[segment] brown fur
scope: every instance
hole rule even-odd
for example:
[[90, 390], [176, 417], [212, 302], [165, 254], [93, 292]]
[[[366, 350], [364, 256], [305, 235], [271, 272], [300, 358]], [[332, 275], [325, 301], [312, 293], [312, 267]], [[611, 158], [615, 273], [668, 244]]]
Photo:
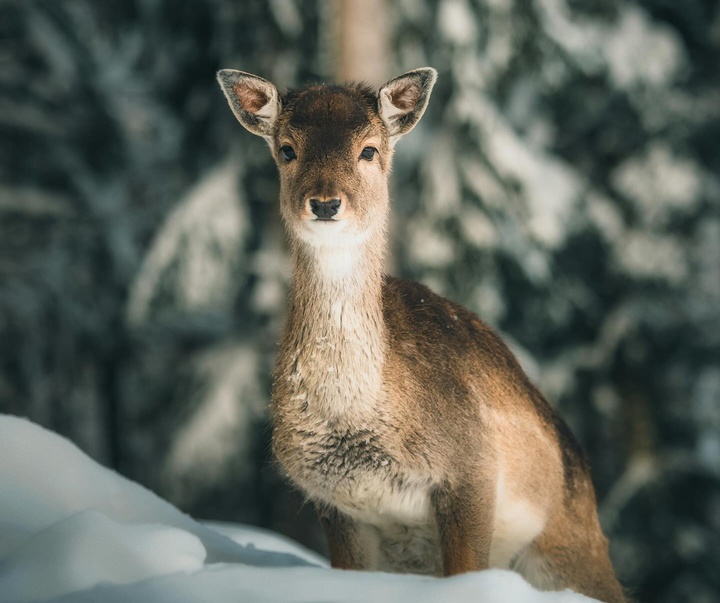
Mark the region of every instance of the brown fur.
[[256, 112], [262, 108], [269, 100], [261, 91], [251, 87], [245, 86], [236, 86], [234, 91], [245, 110], [251, 113]]
[[[469, 311], [435, 294], [422, 285], [382, 275], [388, 201], [387, 182], [395, 141], [414, 127], [425, 109], [435, 74], [426, 68], [393, 79], [376, 94], [362, 86], [316, 86], [279, 96], [270, 83], [242, 72], [224, 71], [218, 76], [233, 110], [245, 127], [268, 140], [280, 171], [280, 207], [290, 240], [293, 277], [286, 324], [277, 359], [272, 403], [274, 422], [273, 449], [287, 476], [315, 503], [327, 536], [333, 567], [415, 572], [448, 575], [491, 567], [513, 568], [541, 589], [570, 588], [608, 602], [624, 602], [597, 518], [595, 498], [586, 458], [567, 427], [525, 375], [514, 356], [493, 330]], [[332, 220], [316, 221], [309, 199], [342, 201], [340, 211]], [[254, 93], [241, 91], [245, 86], [269, 100], [258, 109]], [[371, 161], [360, 155], [367, 146], [378, 150]], [[287, 161], [283, 149], [290, 146], [297, 156]]]

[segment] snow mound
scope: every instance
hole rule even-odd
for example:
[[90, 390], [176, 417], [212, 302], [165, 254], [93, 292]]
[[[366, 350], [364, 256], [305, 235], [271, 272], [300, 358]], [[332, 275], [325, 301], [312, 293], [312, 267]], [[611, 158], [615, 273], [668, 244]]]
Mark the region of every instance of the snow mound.
[[251, 603], [335, 602], [454, 602], [479, 601], [486, 603], [586, 603], [593, 600], [570, 592], [537, 592], [516, 573], [492, 570], [443, 579], [421, 576], [330, 570], [322, 558], [287, 539], [264, 530], [224, 524], [200, 524], [144, 488], [95, 463], [67, 440], [21, 418], [0, 415], [0, 603], [61, 602], [201, 603], [210, 600], [216, 603], [241, 601]]
[[15, 550], [3, 563], [2, 580], [3, 596], [18, 601], [35, 601], [52, 596], [82, 590], [100, 583], [128, 584], [159, 575], [197, 570], [202, 567], [207, 552], [198, 538], [184, 531], [155, 524], [130, 524], [114, 521], [92, 509], [78, 513], [43, 530]]

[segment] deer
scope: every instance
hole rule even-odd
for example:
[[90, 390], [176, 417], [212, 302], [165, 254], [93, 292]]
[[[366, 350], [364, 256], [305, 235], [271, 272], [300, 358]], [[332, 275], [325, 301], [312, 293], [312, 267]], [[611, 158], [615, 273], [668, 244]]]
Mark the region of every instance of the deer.
[[256, 75], [232, 69], [221, 69], [216, 77], [233, 113], [243, 127], [267, 142], [278, 169], [280, 214], [287, 234], [292, 271], [286, 321], [277, 352], [271, 399], [273, 455], [286, 475], [314, 506], [326, 537], [332, 568], [447, 576], [492, 568], [513, 569], [539, 590], [569, 589], [611, 603], [626, 601], [609, 558], [608, 543], [600, 527], [588, 460], [569, 428], [525, 374], [518, 361], [499, 335], [470, 311], [417, 283], [383, 274], [388, 245], [389, 179], [395, 144], [415, 127], [425, 111], [438, 73], [429, 67], [406, 72], [375, 91], [365, 84], [314, 85], [281, 93], [272, 83]]

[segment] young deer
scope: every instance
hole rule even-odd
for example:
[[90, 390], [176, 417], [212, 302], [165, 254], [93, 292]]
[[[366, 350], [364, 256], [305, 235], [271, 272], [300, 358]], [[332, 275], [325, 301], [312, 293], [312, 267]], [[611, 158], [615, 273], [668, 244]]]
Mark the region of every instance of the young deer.
[[326, 533], [333, 567], [449, 575], [492, 567], [514, 569], [540, 589], [571, 589], [608, 602], [624, 601], [597, 518], [595, 497], [586, 459], [570, 431], [528, 379], [500, 337], [472, 313], [418, 284], [383, 275], [389, 202], [388, 179], [395, 142], [412, 129], [424, 113], [436, 76], [435, 70], [425, 67], [393, 79], [376, 93], [362, 85], [314, 86], [281, 95], [268, 80], [236, 70], [221, 70], [217, 77], [235, 115], [245, 128], [267, 140], [280, 174], [280, 208], [289, 239], [293, 272], [287, 322], [279, 348], [272, 399], [274, 453], [291, 480], [314, 502]]

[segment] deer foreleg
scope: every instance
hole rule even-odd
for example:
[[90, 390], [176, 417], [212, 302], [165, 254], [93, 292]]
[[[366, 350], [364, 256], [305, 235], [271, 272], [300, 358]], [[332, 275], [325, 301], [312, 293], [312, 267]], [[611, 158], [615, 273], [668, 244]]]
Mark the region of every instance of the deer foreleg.
[[317, 511], [328, 544], [331, 566], [338, 569], [375, 569], [377, 562], [377, 538], [368, 532], [367, 526], [359, 524], [333, 507], [317, 505]]
[[493, 531], [494, 509], [495, 504], [494, 487], [490, 484], [481, 484], [464, 482], [459, 485], [444, 485], [433, 492], [432, 501], [440, 538], [444, 574], [447, 576], [465, 572], [485, 569], [489, 567], [490, 550]]

